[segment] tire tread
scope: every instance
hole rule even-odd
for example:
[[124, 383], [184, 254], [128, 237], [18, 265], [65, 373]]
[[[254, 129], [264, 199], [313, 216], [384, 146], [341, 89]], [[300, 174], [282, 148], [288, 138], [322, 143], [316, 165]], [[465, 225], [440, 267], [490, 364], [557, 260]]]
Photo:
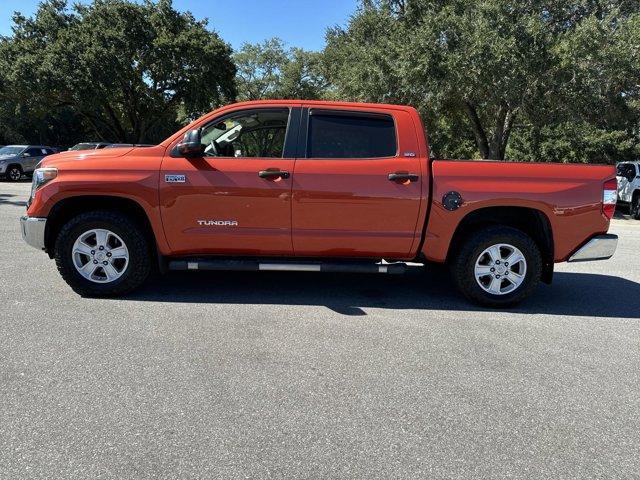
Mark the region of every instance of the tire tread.
[[[103, 210], [96, 210], [76, 215], [62, 227], [56, 239], [54, 253], [57, 268], [61, 276], [72, 289], [81, 296], [96, 297], [106, 297], [123, 295], [132, 291], [144, 283], [152, 271], [149, 245], [139, 225], [128, 216], [117, 211]], [[69, 248], [77, 238], [76, 230], [83, 228], [91, 228], [90, 224], [110, 224], [113, 229], [120, 230], [131, 255], [128, 270], [121, 278], [111, 283], [101, 284], [91, 282], [85, 279], [78, 274], [71, 259], [66, 254]]]
[[[511, 227], [501, 226], [492, 226], [472, 233], [467, 241], [463, 243], [460, 249], [450, 263], [450, 269], [453, 280], [459, 290], [471, 301], [482, 306], [495, 308], [512, 306], [522, 301], [534, 292], [540, 281], [542, 269], [542, 258], [539, 248], [532, 238], [520, 230]], [[499, 296], [489, 294], [480, 288], [475, 279], [475, 275], [471, 271], [478, 256], [484, 248], [497, 243], [507, 243], [516, 246], [523, 252], [527, 261], [527, 272], [525, 280], [521, 287], [510, 293]]]

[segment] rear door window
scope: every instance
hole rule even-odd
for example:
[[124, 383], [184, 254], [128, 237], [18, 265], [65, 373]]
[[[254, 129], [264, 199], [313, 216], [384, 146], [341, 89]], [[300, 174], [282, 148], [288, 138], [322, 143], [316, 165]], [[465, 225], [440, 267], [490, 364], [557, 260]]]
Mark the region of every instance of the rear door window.
[[373, 158], [394, 157], [397, 152], [397, 143], [395, 126], [393, 118], [389, 115], [381, 114], [363, 114], [359, 112], [337, 112], [317, 110], [312, 110], [309, 115], [307, 146], [307, 158]]
[[27, 156], [34, 157], [38, 157], [43, 155], [42, 151], [41, 149], [32, 147], [33, 148], [29, 148], [24, 152], [29, 155]]

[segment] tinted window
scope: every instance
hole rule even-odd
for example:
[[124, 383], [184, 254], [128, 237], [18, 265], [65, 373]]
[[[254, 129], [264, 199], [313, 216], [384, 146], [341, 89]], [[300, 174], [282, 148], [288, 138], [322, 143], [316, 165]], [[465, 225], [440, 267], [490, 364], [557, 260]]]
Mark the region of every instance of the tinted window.
[[261, 110], [252, 110], [236, 113], [224, 118], [216, 120], [202, 129], [201, 136], [202, 142], [205, 146], [205, 156], [238, 157], [282, 158], [283, 154], [289, 115], [289, 109], [263, 109]]
[[30, 156], [33, 157], [43, 156], [42, 150], [38, 148], [29, 148], [24, 152], [26, 153]]
[[320, 113], [312, 113], [309, 117], [307, 156], [311, 158], [367, 158], [388, 157], [395, 156], [397, 149], [395, 127], [392, 117], [387, 115], [377, 115], [373, 116]]
[[628, 177], [633, 177], [637, 174], [636, 173], [635, 165], [631, 164], [622, 164], [617, 166], [617, 175], [620, 176], [630, 178]]

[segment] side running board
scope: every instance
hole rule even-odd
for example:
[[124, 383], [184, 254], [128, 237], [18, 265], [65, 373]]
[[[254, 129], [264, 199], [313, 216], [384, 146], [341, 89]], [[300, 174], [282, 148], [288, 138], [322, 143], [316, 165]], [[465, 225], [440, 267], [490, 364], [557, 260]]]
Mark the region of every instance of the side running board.
[[281, 262], [265, 260], [205, 259], [188, 259], [186, 260], [170, 260], [168, 266], [170, 270], [184, 271], [189, 270], [218, 271], [287, 271], [310, 272], [349, 273], [376, 273], [399, 274], [405, 273], [407, 265], [403, 262], [385, 263], [357, 262], [303, 262], [299, 263], [289, 262]]

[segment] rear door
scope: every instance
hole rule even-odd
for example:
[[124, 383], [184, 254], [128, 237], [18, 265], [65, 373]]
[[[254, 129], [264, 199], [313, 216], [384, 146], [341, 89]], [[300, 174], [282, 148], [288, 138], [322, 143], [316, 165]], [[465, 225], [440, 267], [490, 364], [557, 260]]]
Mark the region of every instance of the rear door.
[[292, 255], [291, 228], [291, 199], [292, 177], [301, 108], [271, 106], [267, 108], [255, 108], [236, 110], [216, 118], [201, 127], [202, 143], [206, 145], [206, 154], [200, 158], [190, 159], [179, 157], [171, 147], [162, 162], [160, 184], [160, 200], [163, 225], [168, 243], [175, 254], [189, 255], [201, 253], [250, 256], [273, 255]]
[[22, 168], [25, 173], [33, 171], [38, 163], [46, 156], [46, 152], [44, 149], [37, 147], [28, 147], [23, 154], [24, 156], [22, 160]]
[[410, 114], [404, 110], [389, 110], [360, 107], [324, 107], [308, 106], [303, 109], [300, 144], [293, 179], [292, 225], [294, 253], [298, 256], [396, 258], [409, 258], [420, 234], [418, 224], [421, 202], [428, 184], [425, 158], [420, 158], [416, 127]]

